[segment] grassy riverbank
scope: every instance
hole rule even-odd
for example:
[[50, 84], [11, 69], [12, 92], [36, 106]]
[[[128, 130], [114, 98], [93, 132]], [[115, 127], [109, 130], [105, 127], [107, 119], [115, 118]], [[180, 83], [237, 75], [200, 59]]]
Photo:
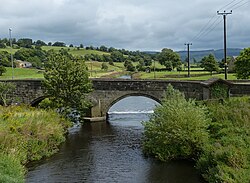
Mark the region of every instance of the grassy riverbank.
[[144, 123], [145, 127], [145, 134], [144, 149], [145, 153], [153, 156], [163, 161], [175, 159], [191, 159], [196, 161], [196, 167], [201, 173], [205, 180], [212, 183], [216, 182], [235, 183], [249, 183], [250, 179], [250, 106], [250, 98], [232, 98], [221, 103], [217, 102], [209, 102], [198, 106], [194, 101], [186, 100], [179, 92], [170, 90], [165, 100], [163, 101], [162, 106], [157, 107], [149, 122]]
[[38, 160], [42, 158], [50, 156], [58, 151], [58, 147], [65, 139], [66, 129], [70, 126], [70, 122], [62, 118], [56, 113], [52, 111], [48, 111], [26, 107], [27, 106], [18, 106], [4, 107], [0, 106], [0, 175], [0, 182], [12, 183], [16, 182], [20, 183], [24, 182], [25, 169], [24, 165], [29, 161]]

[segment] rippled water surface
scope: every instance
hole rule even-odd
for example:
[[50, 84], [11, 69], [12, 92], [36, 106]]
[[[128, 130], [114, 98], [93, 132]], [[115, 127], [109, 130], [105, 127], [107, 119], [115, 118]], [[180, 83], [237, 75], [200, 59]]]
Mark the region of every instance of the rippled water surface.
[[109, 112], [109, 122], [101, 122], [76, 126], [71, 129], [66, 141], [61, 147], [59, 153], [46, 160], [30, 164], [26, 182], [31, 183], [36, 183], [38, 182], [45, 183], [77, 182], [102, 183], [116, 182], [133, 183], [201, 183], [200, 177], [193, 167], [193, 163], [184, 161], [179, 161], [168, 163], [162, 163], [150, 158], [144, 156], [141, 149], [141, 141], [143, 137], [143, 127], [140, 121], [147, 121], [154, 108], [157, 103], [144, 97], [129, 97], [114, 105]]

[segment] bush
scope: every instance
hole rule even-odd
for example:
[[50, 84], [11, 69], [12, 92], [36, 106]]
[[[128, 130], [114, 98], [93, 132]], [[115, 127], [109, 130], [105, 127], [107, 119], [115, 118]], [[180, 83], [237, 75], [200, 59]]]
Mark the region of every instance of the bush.
[[187, 101], [184, 97], [184, 95], [178, 91], [173, 89], [173, 88], [170, 84], [167, 89], [166, 96], [161, 106], [157, 107], [154, 114], [150, 118], [149, 122], [144, 122], [145, 130], [145, 139], [143, 145], [144, 151], [148, 154], [150, 154], [163, 161], [174, 159], [178, 159], [195, 158], [199, 155], [203, 148], [204, 144], [208, 143], [208, 137], [207, 126], [209, 122], [204, 111], [204, 109], [196, 105], [194, 101], [192, 100]]
[[250, 102], [248, 98], [243, 98], [239, 99], [231, 99], [223, 104], [214, 103], [212, 104], [208, 104], [209, 113], [212, 119], [213, 119], [209, 126], [210, 136], [210, 143], [204, 146], [204, 152], [197, 162], [197, 167], [202, 173], [205, 179], [209, 182], [216, 182], [239, 183], [237, 182], [245, 183], [249, 183], [250, 179], [250, 135]]

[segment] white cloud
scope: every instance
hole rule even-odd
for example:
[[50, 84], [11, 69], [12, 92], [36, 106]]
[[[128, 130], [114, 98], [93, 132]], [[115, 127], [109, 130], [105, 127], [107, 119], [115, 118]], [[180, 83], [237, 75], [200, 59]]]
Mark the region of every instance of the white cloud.
[[[76, 45], [80, 44], [97, 46], [104, 45], [133, 50], [160, 50], [164, 47], [168, 47], [176, 50], [180, 50], [184, 48], [183, 44], [190, 41], [208, 22], [212, 16], [214, 21], [217, 18], [216, 11], [222, 8], [230, 8], [234, 3], [226, 7], [222, 7], [233, 1], [225, 0], [220, 2], [213, 0], [179, 0], [177, 1], [163, 0], [95, 0], [16, 0], [0, 0], [4, 6], [0, 6], [0, 38], [8, 37], [8, 30], [10, 26], [13, 30], [13, 36], [18, 38], [25, 37], [29, 37], [35, 39], [41, 39], [47, 41], [65, 41], [68, 45], [72, 43]], [[249, 3], [233, 11], [233, 15], [228, 16], [228, 46], [233, 47], [250, 47], [250, 40], [248, 34], [250, 30], [248, 11], [250, 6]], [[222, 34], [223, 28], [223, 24], [221, 21], [209, 34], [202, 36], [198, 40], [194, 40], [192, 48], [199, 49], [222, 48], [221, 44], [223, 40]], [[250, 0], [244, 0], [240, 5]], [[235, 3], [240, 2], [240, 0], [236, 0]], [[237, 6], [231, 8], [234, 10]]]

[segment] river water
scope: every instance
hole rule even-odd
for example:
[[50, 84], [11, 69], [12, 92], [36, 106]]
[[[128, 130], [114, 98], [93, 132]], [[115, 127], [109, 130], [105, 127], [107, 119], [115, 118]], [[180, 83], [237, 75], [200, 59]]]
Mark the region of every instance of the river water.
[[80, 182], [93, 183], [178, 183], [202, 183], [199, 175], [195, 169], [193, 162], [183, 161], [175, 161], [166, 163], [160, 162], [152, 158], [146, 157], [142, 154], [141, 141], [143, 137], [143, 127], [140, 121], [147, 121], [150, 115], [157, 104], [155, 101], [144, 97], [128, 97], [117, 103], [109, 110], [109, 118], [108, 122], [102, 122], [80, 125], [78, 125], [70, 129], [66, 142], [60, 147], [60, 151], [53, 156], [47, 159], [29, 164], [26, 179], [26, 183], [76, 183]]

